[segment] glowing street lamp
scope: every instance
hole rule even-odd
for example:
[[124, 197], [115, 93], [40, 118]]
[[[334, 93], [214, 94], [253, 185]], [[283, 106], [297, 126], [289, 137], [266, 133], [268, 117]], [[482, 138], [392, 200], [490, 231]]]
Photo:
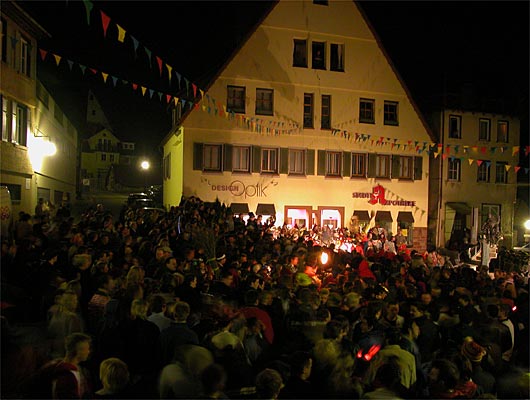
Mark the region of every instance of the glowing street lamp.
[[150, 164], [149, 161], [145, 160], [141, 162], [140, 167], [145, 171], [149, 169], [150, 168]]
[[530, 230], [530, 218], [528, 221], [527, 219], [524, 223], [524, 226], [526, 230]]

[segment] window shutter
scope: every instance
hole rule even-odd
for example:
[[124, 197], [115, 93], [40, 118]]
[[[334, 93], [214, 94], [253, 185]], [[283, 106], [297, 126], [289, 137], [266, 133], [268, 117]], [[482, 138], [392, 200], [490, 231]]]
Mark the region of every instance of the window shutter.
[[399, 177], [400, 159], [401, 156], [397, 155], [393, 155], [392, 157], [392, 161], [391, 178], [396, 179], [400, 178]]
[[193, 169], [196, 170], [202, 170], [203, 168], [203, 144], [201, 143], [194, 143], [193, 146]]
[[307, 149], [309, 150], [306, 150], [306, 166], [305, 164], [306, 170], [306, 175], [314, 175], [315, 173], [315, 150], [311, 149]]
[[317, 172], [317, 175], [325, 176], [326, 174], [326, 151], [324, 150], [318, 150]]
[[232, 171], [232, 148], [233, 146], [229, 144], [224, 144], [224, 151], [223, 149], [224, 154], [224, 158], [223, 171]]
[[289, 149], [287, 148], [280, 148], [280, 173], [283, 174], [288, 174], [289, 170]]
[[368, 169], [367, 176], [368, 178], [372, 178], [376, 177], [376, 168], [377, 158], [377, 154], [370, 153], [372, 154], [368, 154]]
[[414, 157], [414, 180], [421, 180], [422, 178], [422, 169], [423, 157], [419, 156], [415, 156], [417, 157]]
[[342, 176], [349, 177], [351, 176], [351, 152], [343, 152], [343, 156], [342, 158], [343, 162], [342, 171]]
[[252, 172], [255, 172], [260, 173], [261, 171], [261, 147], [259, 146], [252, 146]]

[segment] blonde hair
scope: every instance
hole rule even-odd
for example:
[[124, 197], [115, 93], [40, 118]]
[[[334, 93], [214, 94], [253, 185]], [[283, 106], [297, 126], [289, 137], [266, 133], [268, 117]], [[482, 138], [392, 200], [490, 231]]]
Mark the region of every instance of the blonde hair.
[[61, 310], [63, 310], [75, 313], [78, 305], [78, 298], [75, 292], [67, 291], [60, 296], [58, 300], [58, 305], [60, 306]]
[[108, 358], [101, 362], [99, 372], [99, 376], [104, 388], [109, 390], [113, 392], [119, 392], [128, 385], [130, 377], [127, 364], [121, 360], [117, 358]]
[[146, 301], [142, 299], [136, 299], [132, 301], [131, 305], [130, 314], [133, 319], [139, 318], [142, 319], [146, 319], [147, 317], [148, 305], [147, 301]]
[[132, 284], [141, 284], [143, 283], [144, 273], [142, 269], [138, 266], [132, 266], [129, 270], [129, 271], [126, 278], [126, 286], [128, 286]]

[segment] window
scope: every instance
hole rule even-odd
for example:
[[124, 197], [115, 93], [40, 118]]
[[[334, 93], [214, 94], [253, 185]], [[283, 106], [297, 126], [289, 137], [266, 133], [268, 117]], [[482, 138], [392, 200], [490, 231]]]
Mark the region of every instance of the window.
[[497, 142], [501, 142], [506, 143], [508, 142], [508, 121], [498, 121], [497, 126]]
[[399, 156], [399, 162], [398, 179], [412, 179], [413, 173], [413, 159], [412, 157], [404, 156]]
[[171, 153], [170, 153], [164, 158], [163, 167], [163, 174], [164, 180], [170, 179], [171, 177]]
[[261, 173], [277, 173], [278, 169], [278, 149], [272, 148], [263, 148], [261, 151]]
[[293, 66], [298, 67], [303, 67], [307, 68], [307, 40], [294, 39], [293, 62]]
[[8, 119], [9, 114], [8, 109], [8, 101], [4, 96], [0, 95], [0, 100], [2, 111], [1, 129], [2, 137], [2, 141], [9, 141], [9, 137], [8, 126], [9, 128]]
[[324, 42], [312, 42], [312, 68], [315, 69], [320, 69], [325, 70], [326, 68], [326, 56], [325, 51], [326, 43]]
[[20, 40], [21, 45], [20, 62], [20, 72], [25, 75], [29, 77], [31, 73], [31, 49], [30, 41], [22, 36]]
[[482, 117], [479, 121], [479, 140], [482, 141], [490, 141], [490, 120], [488, 119], [482, 119]]
[[46, 108], [49, 108], [49, 95], [48, 93], [43, 86], [38, 80], [37, 82], [36, 89], [36, 93], [37, 97]]
[[375, 100], [371, 99], [365, 99], [361, 98], [360, 101], [360, 108], [359, 121], [362, 123], [373, 123], [375, 122], [374, 113], [375, 104]]
[[451, 115], [449, 117], [449, 132], [448, 134], [449, 138], [461, 139], [461, 116], [457, 116]]
[[390, 178], [390, 156], [388, 155], [377, 155], [376, 162], [376, 169], [375, 173], [377, 178]]
[[110, 162], [114, 162], [115, 158], [114, 154], [111, 154], [110, 157]]
[[304, 96], [304, 114], [303, 127], [306, 128], [313, 128], [313, 94], [311, 93], [305, 93]]
[[56, 103], [54, 106], [54, 116], [57, 121], [62, 125], [63, 125], [63, 118], [64, 116], [62, 111]]
[[12, 203], [19, 204], [21, 200], [21, 193], [22, 193], [21, 189], [21, 185], [16, 184], [0, 183], [0, 186], [7, 186], [9, 190]]
[[273, 115], [273, 89], [261, 89], [257, 88], [256, 91], [256, 109], [255, 113], [258, 115]]
[[0, 19], [1, 27], [1, 35], [2, 33], [1, 42], [1, 59], [3, 62], [7, 62], [7, 21], [3, 18]]
[[480, 165], [478, 167], [477, 182], [489, 182], [490, 178], [490, 162], [488, 161], [481, 160], [476, 163], [479, 163], [480, 161]]
[[11, 139], [18, 144], [25, 146], [26, 145], [27, 137], [29, 111], [26, 107], [20, 104], [16, 104], [16, 112], [13, 116], [13, 127], [14, 137]]
[[351, 158], [351, 164], [352, 168], [351, 175], [353, 177], [365, 177], [366, 175], [366, 166], [367, 168], [366, 159], [366, 154], [360, 153], [352, 153]]
[[205, 144], [203, 147], [203, 171], [221, 171], [222, 151], [222, 145], [211, 145]]
[[305, 172], [305, 151], [300, 149], [289, 149], [289, 166], [288, 173], [291, 175], [303, 175]]
[[448, 162], [448, 175], [447, 177], [448, 181], [459, 182], [460, 182], [461, 178], [461, 160], [457, 158], [450, 158]]
[[232, 150], [232, 172], [250, 172], [250, 146], [234, 146]]
[[329, 95], [322, 95], [321, 114], [321, 129], [331, 129], [331, 96]]
[[107, 158], [105, 153], [101, 154], [101, 161], [106, 161]]
[[344, 44], [335, 44], [333, 42], [330, 46], [330, 70], [335, 71], [344, 72]]
[[490, 217], [499, 223], [499, 227], [500, 226], [501, 220], [501, 205], [499, 204], [491, 204], [483, 203], [482, 205], [481, 220], [483, 225], [487, 220]]
[[508, 176], [507, 165], [509, 165], [505, 162], [496, 162], [496, 178], [495, 182], [498, 183], [508, 183]]
[[387, 125], [391, 125], [396, 126], [399, 124], [398, 119], [398, 102], [386, 101], [384, 103], [384, 124]]
[[228, 86], [227, 107], [230, 111], [237, 113], [245, 113], [245, 87], [235, 86]]
[[334, 151], [327, 151], [326, 154], [326, 176], [341, 176], [342, 166], [342, 152]]

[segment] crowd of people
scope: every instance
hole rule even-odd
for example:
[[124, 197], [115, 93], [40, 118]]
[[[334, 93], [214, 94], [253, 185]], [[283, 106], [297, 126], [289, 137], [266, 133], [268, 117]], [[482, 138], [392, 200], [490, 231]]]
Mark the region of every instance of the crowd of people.
[[446, 398], [529, 398], [528, 274], [461, 263], [454, 265], [430, 247], [424, 254], [408, 248], [405, 242], [376, 228], [367, 236], [340, 237], [348, 246], [337, 245], [333, 238], [323, 241], [317, 229], [305, 230], [273, 227], [274, 221], [250, 214], [247, 221], [219, 202], [207, 203], [191, 196], [166, 212], [148, 211], [124, 206], [117, 217], [98, 204], [77, 217], [66, 212], [34, 215], [22, 214], [15, 225], [12, 241], [2, 237], [1, 271], [2, 285], [2, 398], [230, 398], [239, 399], [340, 398], [391, 399]]

